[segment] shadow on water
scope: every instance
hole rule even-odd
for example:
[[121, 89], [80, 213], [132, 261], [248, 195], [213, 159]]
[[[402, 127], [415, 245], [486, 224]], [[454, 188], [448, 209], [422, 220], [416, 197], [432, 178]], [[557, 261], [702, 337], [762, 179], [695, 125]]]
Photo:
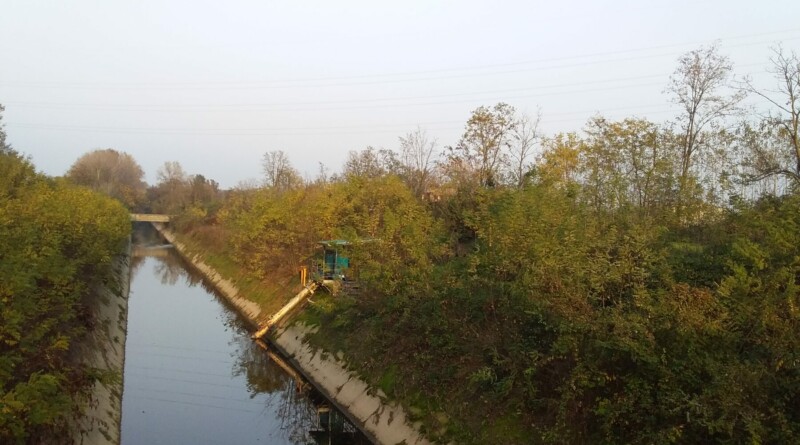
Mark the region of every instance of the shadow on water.
[[[168, 245], [150, 225], [137, 223], [133, 235], [134, 253], [131, 263], [132, 292], [123, 401], [123, 443], [200, 443], [214, 443], [213, 435], [218, 433], [220, 443], [365, 444], [371, 443], [314, 389], [298, 392], [298, 384], [250, 339], [247, 323]], [[214, 307], [205, 309], [200, 297], [192, 296], [188, 310], [186, 301], [178, 302], [180, 309], [170, 309], [169, 304], [182, 293], [196, 292], [199, 287]], [[171, 311], [177, 312], [159, 321], [158, 316]], [[238, 410], [242, 416], [231, 416]], [[194, 416], [184, 419], [183, 414]]]

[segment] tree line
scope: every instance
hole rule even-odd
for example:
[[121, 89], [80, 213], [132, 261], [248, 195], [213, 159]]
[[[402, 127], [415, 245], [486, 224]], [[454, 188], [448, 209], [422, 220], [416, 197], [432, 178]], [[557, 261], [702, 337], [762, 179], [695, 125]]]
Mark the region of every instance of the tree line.
[[[264, 184], [228, 191], [216, 210], [184, 228], [184, 234], [267, 283], [277, 274], [292, 273], [312, 257], [317, 240], [339, 238], [354, 241], [348, 253], [358, 272], [360, 293], [315, 301], [305, 318], [321, 328], [312, 340], [331, 350], [343, 350], [363, 375], [388, 394], [402, 401], [434, 440], [463, 443], [792, 443], [800, 436], [800, 157], [798, 133], [800, 61], [795, 53], [776, 47], [771, 64], [776, 87], [760, 91], [747, 79], [735, 80], [731, 62], [714, 45], [682, 55], [665, 91], [681, 112], [665, 124], [634, 117], [616, 121], [595, 115], [582, 131], [543, 136], [538, 127], [540, 113], [526, 117], [505, 102], [474, 109], [457, 144], [443, 147], [419, 128], [398, 139], [399, 150], [368, 148], [350, 153], [340, 174], [330, 174], [323, 165], [314, 180], [303, 180], [282, 150], [264, 154]], [[773, 108], [759, 113], [742, 105], [746, 94], [764, 97]]]
[[6, 144], [6, 135], [2, 127], [2, 105], [0, 108], [0, 443], [63, 443], [71, 437], [70, 424], [90, 402], [90, 390], [94, 382], [121, 378], [81, 363], [76, 345], [100, 328], [96, 310], [103, 304], [94, 291], [101, 284], [113, 289], [121, 289], [120, 278], [112, 274], [112, 261], [121, 253], [130, 228], [128, 213], [119, 202], [57, 178], [50, 178], [38, 173], [28, 160]]

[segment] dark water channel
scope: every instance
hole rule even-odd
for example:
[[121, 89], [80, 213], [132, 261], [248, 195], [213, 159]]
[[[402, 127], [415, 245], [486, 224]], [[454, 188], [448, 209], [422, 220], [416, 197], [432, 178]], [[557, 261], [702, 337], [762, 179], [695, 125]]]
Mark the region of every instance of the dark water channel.
[[[297, 393], [295, 381], [269, 359], [267, 354], [251, 341], [245, 322], [194, 274], [171, 247], [165, 246], [151, 226], [136, 227], [129, 306], [122, 411], [122, 444], [317, 444], [310, 431], [319, 430], [319, 413], [325, 411], [326, 402], [317, 395]], [[330, 443], [326, 435], [318, 442]], [[345, 424], [344, 431], [351, 431], [352, 427]]]

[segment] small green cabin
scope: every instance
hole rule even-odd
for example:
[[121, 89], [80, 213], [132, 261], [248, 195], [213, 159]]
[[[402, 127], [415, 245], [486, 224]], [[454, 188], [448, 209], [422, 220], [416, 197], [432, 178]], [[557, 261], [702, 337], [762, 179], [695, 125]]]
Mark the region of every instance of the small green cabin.
[[347, 247], [350, 243], [345, 240], [325, 240], [317, 243], [323, 248], [322, 258], [318, 266], [318, 275], [327, 280], [337, 279], [344, 280], [348, 279], [347, 273], [350, 267], [350, 263], [349, 258], [345, 256]]

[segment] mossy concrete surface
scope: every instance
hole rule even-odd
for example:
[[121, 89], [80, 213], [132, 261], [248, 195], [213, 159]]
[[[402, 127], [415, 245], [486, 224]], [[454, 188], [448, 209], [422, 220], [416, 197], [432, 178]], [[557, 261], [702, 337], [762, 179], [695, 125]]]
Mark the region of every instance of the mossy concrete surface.
[[409, 445], [426, 445], [430, 444], [409, 421], [404, 409], [396, 403], [390, 402], [381, 390], [374, 390], [347, 369], [346, 363], [307, 344], [304, 339], [313, 329], [303, 324], [294, 324], [278, 332], [273, 339], [273, 343], [316, 387], [330, 398], [354, 423], [359, 425], [377, 443], [392, 445], [402, 443]]
[[77, 358], [90, 366], [117, 377], [111, 381], [104, 383], [98, 381], [94, 385], [83, 417], [76, 420], [72, 426], [73, 434], [73, 443], [87, 445], [120, 444], [123, 383], [123, 376], [127, 327], [127, 313], [129, 293], [131, 246], [129, 241], [125, 253], [116, 259], [114, 266], [119, 287], [114, 289], [104, 286], [95, 290], [97, 305], [94, 309], [97, 322], [96, 329], [78, 347]]

